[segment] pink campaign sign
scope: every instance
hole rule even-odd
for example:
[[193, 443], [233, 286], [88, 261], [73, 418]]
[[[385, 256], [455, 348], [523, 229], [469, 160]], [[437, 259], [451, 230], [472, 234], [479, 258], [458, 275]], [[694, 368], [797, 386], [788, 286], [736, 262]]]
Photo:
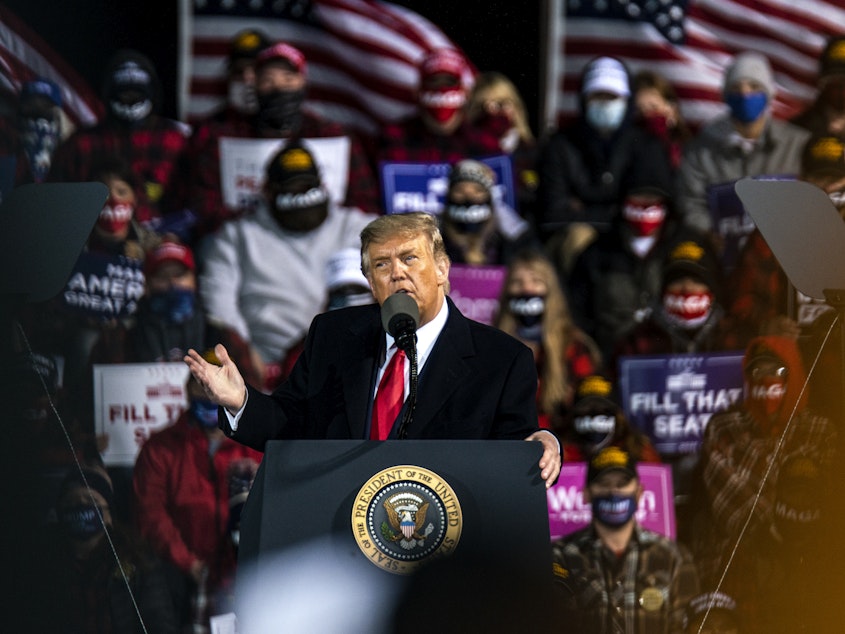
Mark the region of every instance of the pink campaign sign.
[[[588, 525], [591, 519], [591, 508], [583, 499], [583, 490], [586, 478], [587, 464], [582, 462], [563, 465], [558, 483], [547, 491], [547, 501], [551, 539], [556, 540]], [[644, 490], [637, 513], [637, 520], [641, 526], [674, 539], [676, 534], [673, 488], [670, 465], [640, 463], [637, 469]]]
[[449, 277], [451, 287], [450, 296], [462, 314], [476, 321], [486, 324], [491, 325], [498, 307], [498, 298], [506, 273], [506, 266], [476, 266], [461, 264], [452, 264]]

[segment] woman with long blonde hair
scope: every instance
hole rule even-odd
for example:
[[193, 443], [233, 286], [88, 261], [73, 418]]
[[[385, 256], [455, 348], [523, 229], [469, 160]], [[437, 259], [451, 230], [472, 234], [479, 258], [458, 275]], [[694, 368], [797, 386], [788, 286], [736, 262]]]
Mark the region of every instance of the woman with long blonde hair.
[[493, 325], [524, 342], [533, 351], [538, 372], [539, 381], [537, 404], [542, 426], [553, 427], [555, 422], [563, 417], [572, 403], [576, 387], [583, 378], [600, 370], [601, 356], [597, 346], [588, 335], [575, 324], [570, 314], [567, 301], [553, 265], [544, 253], [538, 250], [526, 250], [517, 254], [510, 260], [499, 300], [499, 309]]
[[498, 138], [502, 153], [511, 156], [514, 167], [514, 177], [518, 210], [523, 217], [531, 217], [533, 207], [536, 203], [537, 188], [539, 183], [536, 166], [538, 146], [531, 128], [524, 102], [513, 82], [500, 72], [488, 71], [479, 74], [467, 101], [466, 112], [467, 121], [470, 126]]

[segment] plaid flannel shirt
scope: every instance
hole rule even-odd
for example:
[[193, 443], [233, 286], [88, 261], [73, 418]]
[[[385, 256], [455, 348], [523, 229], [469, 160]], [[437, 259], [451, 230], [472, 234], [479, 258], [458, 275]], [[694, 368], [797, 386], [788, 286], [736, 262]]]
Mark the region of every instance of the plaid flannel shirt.
[[178, 183], [184, 174], [184, 163], [188, 142], [188, 127], [178, 122], [154, 115], [141, 126], [135, 127], [126, 126], [106, 120], [95, 126], [79, 130], [58, 147], [53, 157], [48, 180], [56, 182], [79, 182], [91, 180], [98, 176], [92, 172], [103, 159], [115, 157], [126, 161], [138, 181], [140, 188], [136, 193], [138, 200], [134, 219], [154, 230], [158, 220], [169, 211], [175, 211], [181, 208]]
[[[776, 488], [780, 466], [786, 458], [798, 454], [810, 456], [820, 464], [830, 464], [836, 444], [836, 429], [830, 420], [805, 410], [796, 414], [783, 438], [783, 443], [775, 459], [779, 436], [762, 436], [756, 422], [742, 409], [734, 409], [713, 416], [706, 427], [701, 449], [702, 482], [708, 505], [711, 524], [704, 532], [706, 537], [696, 548], [696, 558], [703, 581], [718, 581], [731, 551], [753, 508], [754, 510], [745, 540], [748, 544], [758, 537], [768, 540], [773, 524]], [[753, 553], [745, 548], [732, 566], [741, 572], [743, 568], [742, 555], [753, 557]], [[769, 466], [774, 458], [775, 462], [770, 471]]]
[[490, 131], [463, 123], [452, 135], [439, 135], [431, 132], [419, 116], [394, 124], [388, 124], [383, 129], [378, 148], [378, 157], [379, 161], [402, 162], [443, 162], [452, 164], [465, 159], [504, 154], [498, 137]]
[[728, 278], [728, 314], [733, 319], [738, 346], [743, 347], [755, 336], [759, 334], [761, 324], [777, 315], [787, 315], [789, 284], [786, 276], [759, 230], [755, 230], [748, 238], [735, 268]]
[[[811, 585], [798, 580], [806, 571], [799, 564], [802, 558], [790, 559], [797, 545], [785, 542], [779, 531], [776, 511], [778, 482], [782, 465], [793, 456], [803, 456], [823, 468], [831, 465], [837, 444], [835, 427], [829, 419], [805, 411], [795, 414], [776, 457], [775, 452], [779, 439], [777, 435], [763, 436], [754, 420], [740, 408], [713, 416], [706, 428], [701, 450], [702, 486], [705, 496], [695, 525], [692, 546], [703, 586], [713, 588], [721, 581], [721, 589], [736, 600], [744, 631], [753, 632], [779, 631], [784, 622], [772, 623], [786, 617], [779, 611], [791, 609], [786, 605], [772, 606], [780, 600], [774, 590], [785, 591], [797, 598]], [[787, 570], [796, 576], [793, 581], [783, 577]], [[797, 604], [792, 611], [799, 615], [804, 607]], [[764, 487], [761, 483], [768, 472]]]
[[685, 610], [689, 602], [699, 591], [697, 572], [690, 555], [685, 547], [661, 535], [637, 526], [624, 553], [619, 557], [603, 545], [593, 527], [589, 526], [552, 543], [555, 578], [564, 600], [566, 616], [580, 622], [576, 624], [568, 619], [565, 631], [616, 634], [639, 634], [683, 632]]

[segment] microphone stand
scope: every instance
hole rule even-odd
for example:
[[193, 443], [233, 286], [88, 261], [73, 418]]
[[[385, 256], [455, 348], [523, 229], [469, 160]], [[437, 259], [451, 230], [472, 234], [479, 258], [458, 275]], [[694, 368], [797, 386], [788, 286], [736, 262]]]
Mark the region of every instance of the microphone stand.
[[397, 434], [399, 439], [405, 439], [407, 435], [407, 427], [412, 420], [417, 398], [417, 367], [416, 330], [419, 320], [419, 311], [416, 302], [406, 294], [396, 293], [385, 300], [382, 306], [382, 324], [386, 332], [393, 336], [397, 347], [403, 350], [410, 360], [409, 394]]
[[416, 337], [413, 333], [410, 337], [402, 337], [403, 341], [399, 344], [405, 351], [410, 361], [409, 390], [409, 394], [397, 435], [399, 439], [407, 439], [407, 427], [412, 420], [417, 398], [418, 363], [417, 359]]

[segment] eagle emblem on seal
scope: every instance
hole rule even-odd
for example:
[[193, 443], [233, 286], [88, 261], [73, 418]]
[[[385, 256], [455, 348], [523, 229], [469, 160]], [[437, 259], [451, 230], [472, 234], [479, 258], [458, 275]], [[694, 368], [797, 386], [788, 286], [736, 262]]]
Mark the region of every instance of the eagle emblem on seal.
[[384, 501], [383, 506], [389, 520], [382, 525], [382, 535], [391, 542], [397, 542], [403, 549], [408, 550], [424, 544], [425, 540], [435, 527], [430, 523], [426, 526], [426, 516], [430, 503], [412, 493], [400, 493]]

